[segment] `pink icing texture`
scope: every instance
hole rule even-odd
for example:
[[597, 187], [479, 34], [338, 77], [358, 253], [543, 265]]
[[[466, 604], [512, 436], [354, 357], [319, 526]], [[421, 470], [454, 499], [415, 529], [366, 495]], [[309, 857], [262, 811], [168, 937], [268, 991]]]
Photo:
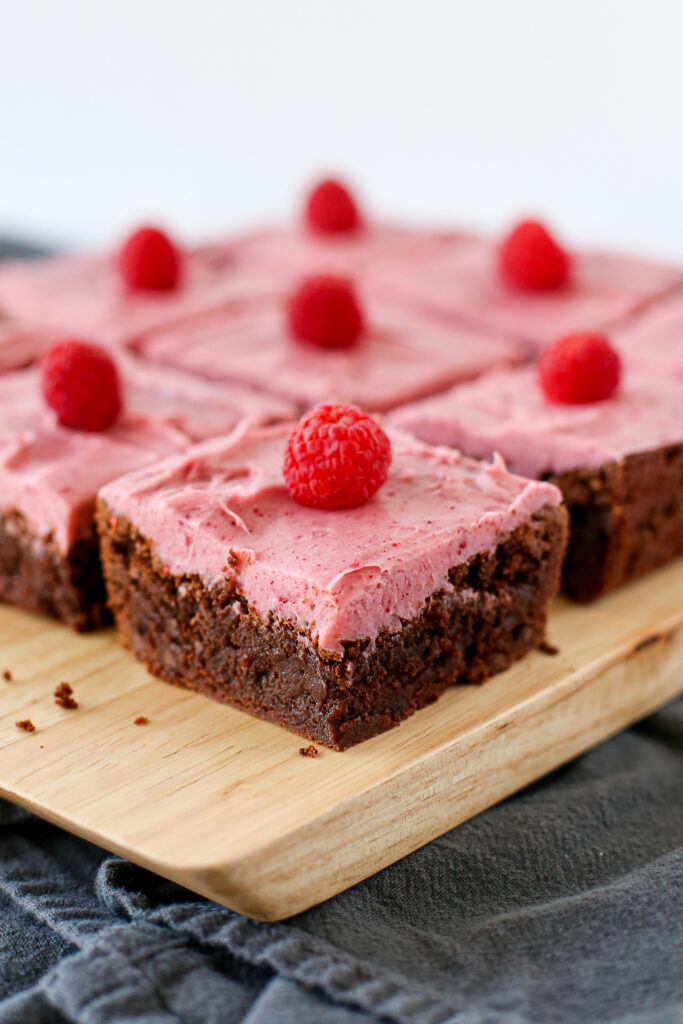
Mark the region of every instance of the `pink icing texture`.
[[76, 540], [91, 534], [95, 494], [101, 485], [159, 457], [188, 448], [193, 442], [230, 431], [244, 414], [261, 421], [291, 416], [292, 406], [236, 388], [224, 388], [154, 368], [148, 368], [129, 358], [120, 361], [127, 409], [114, 426], [103, 433], [84, 433], [60, 426], [42, 400], [38, 371], [32, 369], [0, 376], [0, 505], [3, 510], [19, 510], [38, 536], [52, 535], [60, 549], [66, 552]]
[[450, 445], [476, 457], [489, 457], [495, 452], [500, 453], [514, 471], [532, 477], [584, 467], [596, 467], [633, 453], [653, 450], [683, 441], [683, 382], [627, 373], [620, 392], [611, 400], [584, 405], [552, 404], [546, 400], [539, 386], [535, 366], [488, 375], [473, 383], [455, 388], [434, 398], [399, 409], [389, 418], [392, 423], [429, 443]]
[[683, 380], [683, 290], [679, 290], [626, 322], [618, 329], [614, 331], [612, 336], [628, 365], [638, 370], [660, 376], [673, 376]]
[[460, 234], [454, 232], [443, 235], [433, 231], [388, 224], [366, 224], [355, 232], [325, 235], [314, 232], [304, 226], [287, 228], [267, 228], [227, 240], [226, 244], [235, 246], [244, 261], [254, 268], [258, 267], [294, 278], [313, 273], [326, 272], [355, 275], [371, 267], [378, 268], [398, 257], [413, 265], [432, 257], [439, 248], [440, 240], [445, 237], [451, 241], [461, 238]]
[[0, 373], [24, 367], [29, 365], [37, 360], [52, 341], [56, 340], [55, 332], [48, 329], [33, 327], [26, 323], [20, 323], [10, 320], [3, 320], [0, 315]]
[[259, 296], [268, 295], [292, 286], [302, 275], [324, 271], [354, 274], [370, 263], [380, 265], [384, 259], [397, 254], [417, 259], [433, 248], [432, 233], [388, 226], [369, 226], [348, 236], [321, 237], [302, 229], [263, 229], [185, 251], [180, 289], [166, 293], [128, 292], [120, 281], [113, 253], [56, 257], [5, 262], [0, 269], [0, 308], [10, 317], [65, 333], [88, 334], [98, 341], [117, 344], [134, 342], [143, 334], [164, 329], [206, 313]]
[[462, 319], [504, 332], [525, 341], [536, 350], [558, 337], [571, 331], [608, 326], [632, 313], [683, 282], [683, 269], [607, 253], [586, 251], [573, 254], [572, 280], [565, 288], [544, 292], [517, 291], [504, 285], [498, 273], [496, 244], [480, 238], [460, 236], [451, 241], [442, 239], [433, 257], [416, 266], [400, 258], [370, 271], [370, 276], [381, 293], [393, 299], [449, 318]]
[[0, 306], [9, 316], [64, 333], [87, 335], [100, 342], [129, 343], [146, 331], [163, 328], [249, 295], [267, 293], [274, 288], [275, 280], [264, 271], [252, 269], [234, 244], [205, 246], [185, 252], [181, 287], [171, 292], [128, 292], [122, 284], [112, 254], [52, 257], [39, 260], [6, 262], [0, 268]]
[[560, 492], [552, 485], [524, 480], [507, 472], [500, 458], [485, 466], [447, 449], [432, 449], [399, 432], [390, 431], [393, 459], [386, 485], [365, 505], [354, 510], [319, 511], [297, 505], [290, 496], [282, 476], [284, 449], [292, 424], [257, 428], [243, 424], [228, 438], [214, 440], [109, 484], [100, 493], [114, 513], [126, 515], [152, 543], [158, 558], [175, 574], [198, 574], [211, 586], [234, 572], [243, 597], [263, 617], [273, 614], [310, 628], [322, 649], [339, 654], [343, 640], [377, 636], [381, 630], [400, 630], [402, 619], [412, 618], [430, 595], [448, 585], [448, 570], [493, 545], [542, 506], [560, 503]]
[[143, 339], [138, 350], [148, 359], [209, 377], [237, 381], [279, 395], [307, 408], [321, 401], [352, 402], [370, 410], [384, 410], [446, 388], [457, 381], [469, 379], [489, 368], [521, 361], [524, 350], [520, 344], [495, 333], [465, 326], [447, 325], [405, 309], [399, 309], [361, 293], [368, 329], [358, 344], [349, 349], [327, 350], [297, 342], [288, 335], [284, 297], [254, 300]]

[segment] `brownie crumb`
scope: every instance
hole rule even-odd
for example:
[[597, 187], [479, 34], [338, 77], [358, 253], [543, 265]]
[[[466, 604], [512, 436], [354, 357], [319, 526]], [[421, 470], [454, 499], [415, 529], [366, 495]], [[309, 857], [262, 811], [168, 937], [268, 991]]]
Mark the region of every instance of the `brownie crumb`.
[[72, 697], [73, 691], [69, 683], [63, 682], [57, 686], [54, 692], [55, 703], [60, 706], [67, 709], [76, 709], [79, 707], [78, 702]]
[[7, 681], [12, 681], [13, 677], [11, 672], [9, 669], [5, 669], [2, 674], [2, 678]]
[[15, 722], [17, 728], [27, 732], [31, 732], [35, 731], [35, 727], [30, 719], [26, 719]]
[[310, 746], [299, 748], [298, 754], [305, 757], [317, 757], [319, 752], [317, 748], [312, 745], [308, 745]]
[[145, 715], [141, 715], [135, 718], [134, 723], [137, 726], [141, 726], [147, 724], [149, 720]]
[[558, 647], [551, 643], [545, 638], [538, 646], [538, 650], [543, 653], [550, 656], [554, 656], [560, 653]]

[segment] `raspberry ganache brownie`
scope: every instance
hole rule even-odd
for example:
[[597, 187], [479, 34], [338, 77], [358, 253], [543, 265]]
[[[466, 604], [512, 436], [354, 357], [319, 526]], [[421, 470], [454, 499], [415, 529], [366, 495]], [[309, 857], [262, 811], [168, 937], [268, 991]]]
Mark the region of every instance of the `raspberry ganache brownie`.
[[601, 374], [612, 375], [605, 399], [600, 398], [599, 375], [588, 372], [572, 380], [571, 365], [553, 379], [552, 367], [542, 368], [545, 392], [533, 367], [497, 373], [396, 412], [390, 419], [397, 425], [429, 443], [450, 445], [474, 457], [487, 457], [498, 451], [513, 471], [532, 478], [548, 479], [559, 485], [570, 514], [570, 537], [563, 575], [563, 589], [573, 599], [588, 601], [670, 560], [683, 552], [683, 382], [626, 372], [621, 389], [614, 388], [614, 367], [602, 363]]
[[626, 321], [612, 332], [614, 339], [627, 365], [656, 376], [673, 377], [683, 380], [683, 288]]
[[64, 333], [76, 332], [106, 343], [130, 343], [147, 331], [163, 328], [221, 306], [225, 303], [270, 290], [275, 282], [263, 271], [251, 271], [234, 245], [207, 245], [182, 251], [157, 229], [146, 228], [132, 234], [118, 252], [77, 256], [55, 256], [36, 260], [4, 262], [0, 270], [0, 306], [7, 316]]
[[138, 349], [141, 355], [155, 363], [171, 365], [206, 377], [237, 381], [295, 402], [303, 409], [322, 401], [351, 401], [365, 408], [382, 411], [447, 388], [454, 383], [475, 377], [485, 370], [522, 361], [523, 346], [492, 331], [445, 324], [386, 302], [363, 301], [348, 280], [326, 274], [306, 279], [289, 295], [242, 304], [217, 316], [202, 318], [144, 338]]
[[481, 682], [537, 645], [544, 636], [547, 607], [558, 583], [567, 525], [559, 491], [549, 484], [522, 480], [506, 471], [500, 459], [487, 466], [444, 449], [436, 450], [398, 432], [385, 433], [374, 420], [352, 407], [322, 406], [310, 412], [299, 425], [239, 426], [229, 438], [214, 440], [113, 482], [99, 493], [98, 518], [108, 596], [122, 642], [156, 675], [282, 725], [314, 741], [342, 749], [388, 729], [440, 695], [450, 683]]
[[683, 283], [683, 269], [600, 251], [566, 252], [539, 223], [523, 222], [500, 244], [482, 238], [458, 237], [451, 242], [442, 238], [434, 257], [415, 264], [399, 259], [370, 272], [370, 278], [385, 297], [451, 319], [469, 321], [520, 339], [536, 352], [559, 335], [575, 330], [601, 329], [620, 321]]
[[[138, 366], [130, 359], [121, 365], [120, 393], [109, 374], [99, 377], [75, 365], [90, 394], [85, 396], [63, 393], [64, 372], [50, 392], [51, 407], [42, 399], [40, 373], [34, 369], [0, 375], [0, 600], [34, 611], [54, 615], [78, 630], [96, 628], [105, 620], [105, 600], [93, 514], [97, 489], [105, 482], [160, 457], [189, 447], [192, 443], [231, 430], [244, 414], [265, 421], [291, 414], [291, 407], [238, 388], [226, 389], [173, 373]], [[96, 395], [88, 408], [89, 395]]]

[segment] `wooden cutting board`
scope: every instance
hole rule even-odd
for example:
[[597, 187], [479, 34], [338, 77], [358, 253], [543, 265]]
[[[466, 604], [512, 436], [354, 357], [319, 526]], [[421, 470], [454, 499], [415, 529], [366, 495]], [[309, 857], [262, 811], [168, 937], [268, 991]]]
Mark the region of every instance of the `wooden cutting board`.
[[[284, 918], [338, 893], [531, 782], [683, 692], [683, 562], [679, 562], [587, 608], [556, 601], [548, 637], [560, 650], [554, 657], [538, 651], [481, 687], [457, 687], [396, 729], [340, 754], [320, 747], [317, 758], [298, 756], [305, 740], [205, 698], [154, 680], [132, 657], [118, 647], [111, 631], [83, 637], [48, 621], [0, 606], [0, 794], [49, 820], [242, 913], [264, 920]], [[62, 680], [72, 684], [80, 709], [66, 710], [54, 705], [53, 690]], [[35, 733], [17, 730], [15, 720], [33, 720]], [[140, 714], [149, 718], [146, 725], [133, 724]], [[11, 670], [12, 681], [2, 680], [3, 669]]]

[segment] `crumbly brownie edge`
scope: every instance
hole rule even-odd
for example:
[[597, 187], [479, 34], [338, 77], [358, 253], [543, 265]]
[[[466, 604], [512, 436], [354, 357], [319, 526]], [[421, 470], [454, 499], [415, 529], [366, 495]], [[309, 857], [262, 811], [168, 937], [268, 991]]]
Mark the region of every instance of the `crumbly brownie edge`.
[[87, 631], [101, 627], [110, 621], [100, 563], [98, 542], [96, 535], [77, 541], [66, 555], [61, 552], [51, 536], [41, 537], [31, 530], [23, 515], [18, 510], [8, 510], [0, 514], [0, 601], [20, 607], [28, 611], [53, 616], [78, 631]]
[[573, 601], [588, 602], [672, 560], [683, 553], [683, 443], [631, 455], [621, 461], [608, 463], [599, 468], [584, 468], [547, 477], [561, 489], [569, 513], [570, 528], [568, 548], [563, 570], [562, 589]]
[[343, 656], [336, 658], [318, 650], [316, 641], [298, 625], [273, 616], [264, 621], [251, 609], [231, 579], [210, 588], [196, 575], [175, 576], [164, 570], [151, 545], [124, 516], [114, 514], [101, 502], [98, 509], [104, 576], [120, 639], [155, 675], [284, 726], [306, 738], [340, 750], [386, 730], [434, 700], [452, 683], [481, 683], [543, 641], [548, 604], [557, 590], [566, 539], [566, 513], [563, 507], [546, 506], [504, 538], [495, 550], [478, 555], [450, 571], [450, 586], [432, 595], [418, 616], [406, 622], [400, 632], [380, 634], [373, 643], [366, 639], [344, 643]]

